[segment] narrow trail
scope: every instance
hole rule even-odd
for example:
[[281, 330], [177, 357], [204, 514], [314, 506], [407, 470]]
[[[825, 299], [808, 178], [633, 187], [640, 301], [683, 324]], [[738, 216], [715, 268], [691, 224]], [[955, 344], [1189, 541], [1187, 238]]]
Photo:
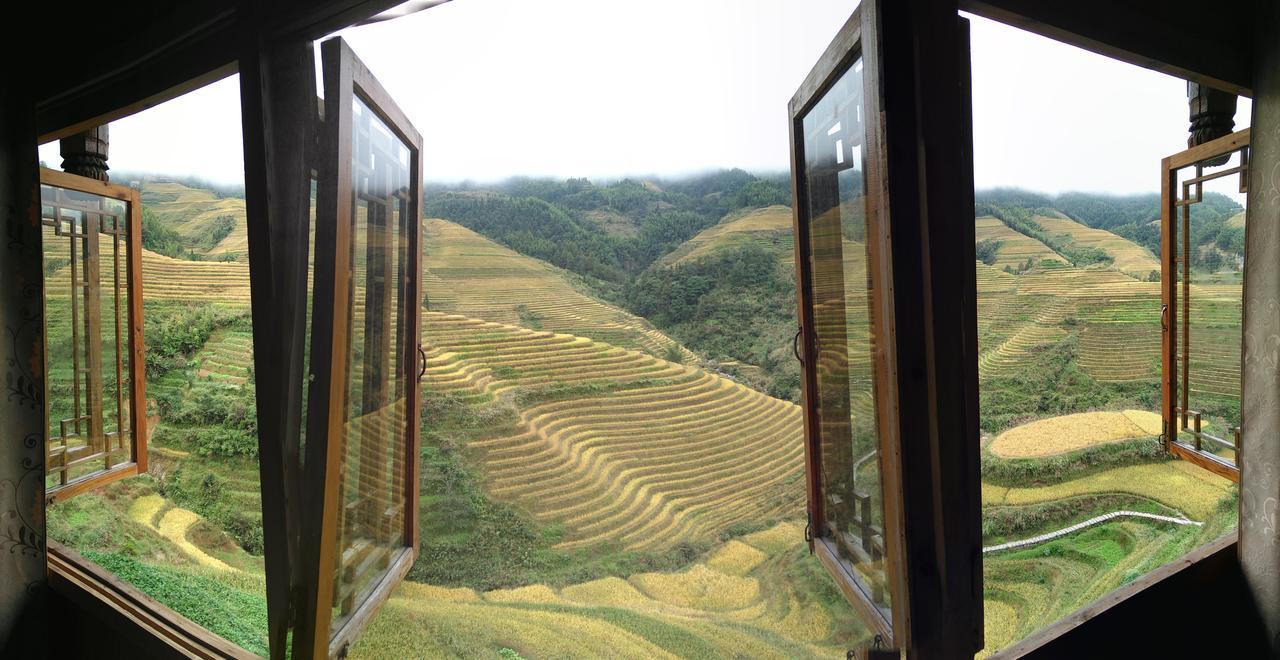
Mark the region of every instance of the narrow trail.
[[1136, 517], [1171, 523], [1179, 525], [1187, 525], [1202, 526], [1203, 522], [1194, 521], [1189, 519], [1134, 511], [1120, 510], [1094, 517], [1076, 524], [1051, 532], [1037, 536], [982, 548], [984, 554], [1006, 550], [1040, 543], [1067, 535], [1096, 524], [1121, 517]]

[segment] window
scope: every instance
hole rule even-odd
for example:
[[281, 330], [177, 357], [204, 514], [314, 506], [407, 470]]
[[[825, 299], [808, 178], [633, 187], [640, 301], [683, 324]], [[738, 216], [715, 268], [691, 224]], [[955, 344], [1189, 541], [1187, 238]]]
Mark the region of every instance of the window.
[[145, 410], [145, 379], [141, 319], [142, 306], [140, 205], [138, 191], [44, 168], [41, 172], [41, 220], [44, 232], [46, 381], [46, 498], [50, 503], [147, 470], [147, 428]]
[[1223, 258], [1234, 260], [1236, 252], [1221, 249], [1237, 235], [1239, 254], [1243, 255], [1244, 210], [1223, 221], [1220, 212], [1205, 205], [1205, 190], [1242, 196], [1247, 193], [1249, 134], [1248, 128], [1171, 156], [1163, 160], [1161, 233], [1162, 239], [1162, 403], [1163, 439], [1169, 452], [1218, 474], [1239, 482], [1240, 426], [1241, 286], [1243, 262], [1223, 264]]
[[865, 7], [856, 12], [834, 46], [847, 48], [835, 65], [821, 64], [805, 85], [792, 101], [793, 171], [796, 179], [795, 226], [804, 362], [803, 390], [809, 494], [809, 524], [813, 550], [872, 628], [888, 641], [904, 610], [899, 599], [906, 595], [896, 585], [901, 576], [895, 532], [900, 531], [901, 491], [897, 485], [893, 427], [883, 417], [895, 407], [893, 371], [886, 339], [893, 324], [893, 305], [887, 293], [888, 253], [881, 248], [887, 238], [878, 207], [880, 199], [871, 182], [878, 181], [875, 125], [864, 118], [876, 115], [875, 84], [861, 49], [869, 24]]
[[325, 90], [324, 159], [321, 165], [317, 200], [316, 253], [307, 446], [310, 492], [322, 496], [322, 506], [312, 508], [304, 538], [320, 539], [304, 561], [315, 576], [315, 600], [306, 604], [316, 646], [327, 640], [332, 654], [341, 653], [411, 566], [418, 550], [417, 525], [418, 379], [421, 373], [419, 336], [421, 288], [420, 261], [421, 137], [341, 38], [322, 43]]

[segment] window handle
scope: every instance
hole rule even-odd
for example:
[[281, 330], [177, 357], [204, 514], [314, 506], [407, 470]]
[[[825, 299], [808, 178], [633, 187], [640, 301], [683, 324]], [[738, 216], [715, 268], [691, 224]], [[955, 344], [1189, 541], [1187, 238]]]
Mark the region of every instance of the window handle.
[[421, 369], [418, 375], [418, 380], [421, 381], [424, 376], [427, 369], [427, 358], [424, 349], [420, 343], [417, 348], [420, 357], [422, 362]]
[[793, 337], [793, 353], [795, 357], [803, 367], [804, 363], [804, 358], [800, 355], [799, 350], [798, 341], [803, 331], [803, 327], [797, 329], [797, 331]]
[[1162, 332], [1167, 332], [1169, 328], [1168, 324], [1169, 306], [1166, 304], [1161, 306], [1161, 322]]

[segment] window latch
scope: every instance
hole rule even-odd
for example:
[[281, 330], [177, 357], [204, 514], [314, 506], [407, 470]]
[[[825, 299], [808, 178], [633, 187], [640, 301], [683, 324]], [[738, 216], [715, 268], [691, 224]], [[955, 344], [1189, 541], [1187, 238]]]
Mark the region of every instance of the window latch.
[[793, 353], [797, 361], [804, 367], [804, 360], [799, 351], [799, 346], [798, 342], [803, 331], [803, 327], [799, 327], [793, 338]]

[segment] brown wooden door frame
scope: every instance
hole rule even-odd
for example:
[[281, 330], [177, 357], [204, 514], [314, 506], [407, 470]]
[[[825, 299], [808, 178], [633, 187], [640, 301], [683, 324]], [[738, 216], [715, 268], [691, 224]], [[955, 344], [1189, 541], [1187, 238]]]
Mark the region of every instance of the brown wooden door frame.
[[[418, 507], [418, 362], [420, 338], [421, 260], [422, 139], [401, 110], [340, 37], [322, 43], [325, 95], [325, 124], [320, 145], [320, 182], [317, 193], [316, 247], [310, 382], [304, 491], [320, 504], [306, 510], [303, 528], [301, 597], [294, 636], [294, 656], [318, 658], [339, 655], [367, 624], [416, 559], [419, 545]], [[410, 149], [410, 192], [407, 206], [408, 248], [414, 267], [407, 275], [403, 305], [400, 310], [403, 374], [406, 379], [406, 446], [403, 481], [405, 487], [403, 545], [372, 590], [339, 631], [331, 631], [334, 568], [337, 564], [340, 481], [346, 408], [349, 289], [352, 213], [352, 100], [358, 97]]]
[[[1220, 438], [1201, 431], [1199, 413], [1189, 408], [1189, 356], [1192, 349], [1189, 332], [1190, 290], [1189, 265], [1183, 262], [1188, 247], [1192, 206], [1202, 200], [1203, 182], [1229, 176], [1240, 176], [1240, 192], [1246, 192], [1250, 128], [1239, 131], [1164, 158], [1161, 162], [1161, 343], [1162, 443], [1169, 453], [1238, 483], [1240, 478], [1239, 461], [1239, 427], [1230, 439]], [[1235, 167], [1204, 175], [1200, 166], [1205, 160], [1236, 153], [1242, 153], [1241, 163]], [[1235, 443], [1237, 461], [1228, 461], [1203, 448], [1204, 440], [1214, 443]], [[1191, 167], [1197, 167], [1196, 177], [1179, 182], [1179, 171]], [[1190, 444], [1178, 438], [1180, 432], [1187, 432], [1194, 438]], [[1178, 363], [1180, 346], [1183, 363], [1180, 368]], [[1183, 221], [1179, 233], [1179, 216]]]
[[[886, 643], [920, 657], [956, 657], [982, 648], [982, 595], [975, 258], [973, 231], [972, 131], [970, 99], [968, 22], [958, 16], [955, 2], [865, 0], [835, 38], [792, 99], [789, 109], [791, 139], [798, 304], [804, 360], [802, 387], [811, 546], [846, 594]], [[866, 145], [868, 243], [874, 262], [868, 272], [878, 278], [877, 337], [886, 343], [876, 366], [887, 583], [891, 591], [891, 617], [884, 619], [821, 542], [824, 520], [818, 436], [816, 358], [807, 190], [801, 117], [860, 54], [863, 60]]]

